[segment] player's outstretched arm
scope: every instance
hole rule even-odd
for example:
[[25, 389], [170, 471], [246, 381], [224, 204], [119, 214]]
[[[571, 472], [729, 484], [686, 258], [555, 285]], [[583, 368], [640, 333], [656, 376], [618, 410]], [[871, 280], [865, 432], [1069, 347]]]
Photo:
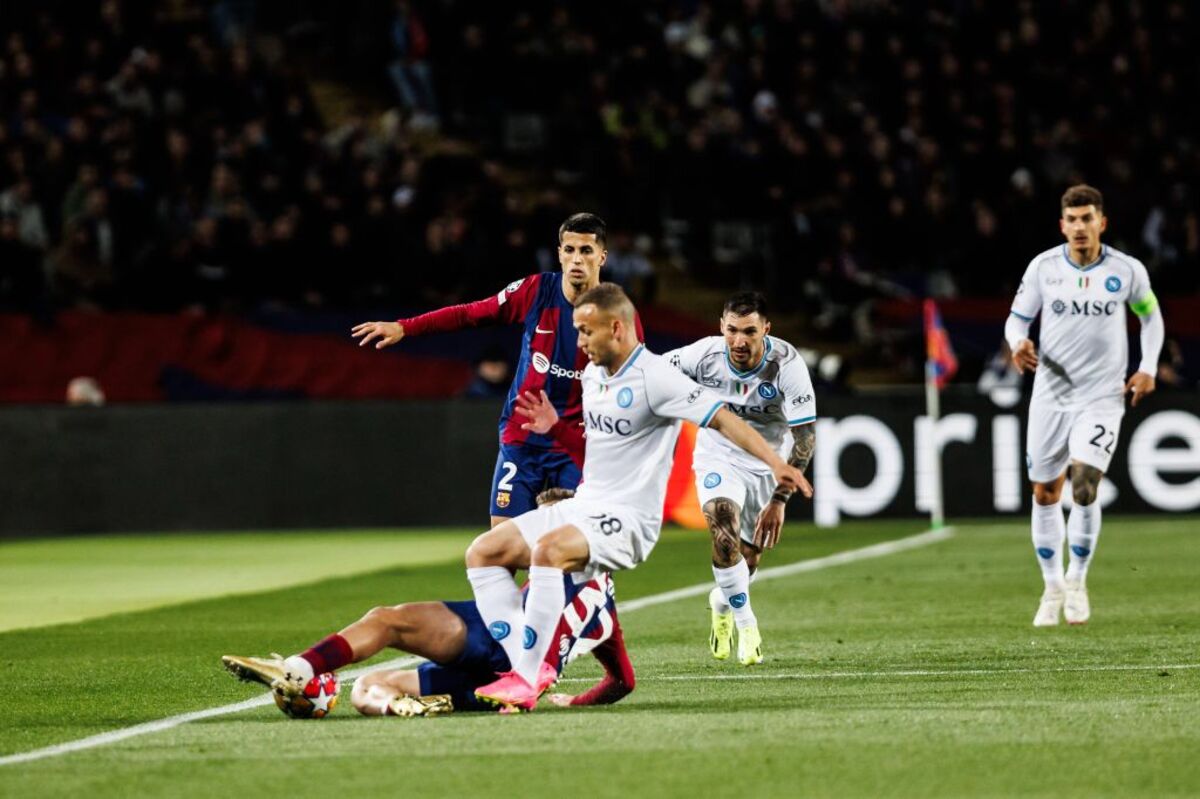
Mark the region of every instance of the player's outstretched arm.
[[[786, 504], [794, 492], [783, 485], [777, 485], [771, 499], [760, 512], [756, 522], [754, 544], [760, 548], [772, 549], [778, 542], [785, 515]], [[803, 472], [807, 470], [815, 450], [815, 425], [809, 423], [793, 428], [794, 444], [788, 463]]]
[[405, 327], [398, 322], [373, 321], [359, 324], [352, 328], [352, 337], [361, 339], [358, 346], [365, 346], [372, 341], [376, 341], [375, 348], [381, 349], [399, 342], [405, 335]]
[[412, 317], [389, 322], [377, 321], [361, 323], [352, 329], [353, 337], [362, 339], [358, 345], [363, 346], [374, 339], [378, 350], [398, 342], [406, 336], [452, 331], [492, 323], [515, 323], [531, 308], [536, 297], [540, 276], [536, 275], [512, 283], [495, 295], [477, 301], [449, 306]]
[[736, 445], [770, 466], [778, 484], [792, 491], [799, 490], [807, 499], [812, 497], [812, 488], [802, 471], [784, 461], [756, 430], [723, 406], [712, 418], [708, 426], [719, 432]]

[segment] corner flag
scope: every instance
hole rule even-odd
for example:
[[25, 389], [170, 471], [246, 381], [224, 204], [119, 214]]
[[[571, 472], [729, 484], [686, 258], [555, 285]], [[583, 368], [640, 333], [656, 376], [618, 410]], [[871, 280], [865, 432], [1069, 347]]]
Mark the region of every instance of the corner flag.
[[924, 302], [924, 325], [927, 355], [927, 373], [934, 382], [937, 389], [941, 390], [957, 371], [958, 363], [950, 343], [948, 335], [934, 301], [927, 298]]

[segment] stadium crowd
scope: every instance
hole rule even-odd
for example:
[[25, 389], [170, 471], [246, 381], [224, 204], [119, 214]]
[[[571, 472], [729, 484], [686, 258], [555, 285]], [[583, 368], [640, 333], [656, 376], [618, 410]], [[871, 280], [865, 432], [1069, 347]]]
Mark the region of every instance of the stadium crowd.
[[[251, 307], [263, 302], [336, 307], [442, 301], [480, 293], [536, 265], [552, 269], [553, 230], [567, 213], [585, 206], [611, 217], [638, 278], [651, 272], [631, 244], [636, 233], [674, 264], [712, 283], [752, 282], [768, 289], [781, 307], [805, 309], [818, 327], [852, 336], [853, 310], [876, 296], [1008, 294], [1031, 255], [1056, 242], [1055, 207], [1063, 186], [1082, 179], [1104, 189], [1113, 228], [1107, 240], [1145, 259], [1162, 294], [1195, 292], [1200, 254], [1200, 150], [1187, 99], [1200, 93], [1197, 13], [1184, 2], [942, 0], [917, 4], [885, 0], [746, 0], [724, 3], [666, 0], [596, 4], [524, 3], [521, 8], [462, 0], [282, 4], [262, 2], [14, 3], [0, 56], [0, 302], [19, 309], [82, 304], [116, 308]], [[310, 75], [329, 62], [346, 65], [338, 78], [386, 92], [395, 108], [381, 116], [350, 112], [329, 125], [318, 112]], [[301, 20], [319, 35], [300, 39]]]

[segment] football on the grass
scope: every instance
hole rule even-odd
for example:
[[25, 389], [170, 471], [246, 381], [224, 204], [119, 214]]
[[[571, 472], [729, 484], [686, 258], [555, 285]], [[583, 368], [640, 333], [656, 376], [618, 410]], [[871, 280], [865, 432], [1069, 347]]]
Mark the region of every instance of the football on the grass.
[[336, 705], [338, 697], [338, 682], [334, 673], [323, 673], [312, 678], [305, 686], [301, 694], [289, 697], [281, 688], [276, 688], [273, 692], [275, 703], [289, 718], [320, 719], [332, 712]]

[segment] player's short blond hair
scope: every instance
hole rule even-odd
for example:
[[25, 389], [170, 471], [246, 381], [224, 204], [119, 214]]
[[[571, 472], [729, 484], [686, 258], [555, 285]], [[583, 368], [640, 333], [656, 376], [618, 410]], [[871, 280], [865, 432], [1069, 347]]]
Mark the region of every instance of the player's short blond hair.
[[634, 324], [635, 310], [632, 302], [620, 286], [610, 282], [602, 282], [595, 287], [585, 292], [576, 299], [576, 307], [580, 307], [590, 304], [605, 313], [618, 318], [630, 325]]
[[1094, 205], [1098, 211], [1103, 212], [1103, 197], [1099, 190], [1087, 184], [1078, 184], [1068, 188], [1061, 198], [1061, 209]]

